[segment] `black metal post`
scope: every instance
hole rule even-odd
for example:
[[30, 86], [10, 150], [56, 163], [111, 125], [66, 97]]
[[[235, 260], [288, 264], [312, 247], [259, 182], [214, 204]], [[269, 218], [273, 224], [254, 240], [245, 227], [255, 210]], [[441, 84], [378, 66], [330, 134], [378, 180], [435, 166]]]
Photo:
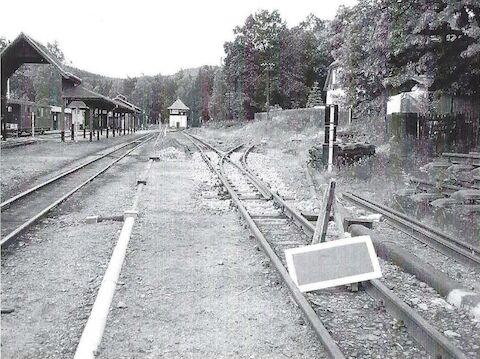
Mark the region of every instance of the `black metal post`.
[[93, 113], [94, 109], [92, 108], [90, 108], [89, 115], [89, 139], [90, 143], [92, 141], [93, 133]]

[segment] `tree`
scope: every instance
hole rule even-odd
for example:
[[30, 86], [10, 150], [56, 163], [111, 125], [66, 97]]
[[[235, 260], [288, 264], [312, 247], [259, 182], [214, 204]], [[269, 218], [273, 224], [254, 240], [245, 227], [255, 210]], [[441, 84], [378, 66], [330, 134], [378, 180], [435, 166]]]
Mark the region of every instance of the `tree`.
[[[390, 86], [400, 86], [407, 81], [411, 75], [426, 75], [432, 79], [430, 90], [462, 95], [472, 95], [480, 93], [480, 2], [472, 0], [461, 0], [452, 2], [447, 0], [418, 0], [408, 3], [397, 3], [391, 0], [385, 2], [390, 8], [393, 25], [391, 33], [391, 41], [396, 47], [390, 59]], [[416, 14], [422, 14], [419, 18]]]
[[[234, 29], [235, 39], [231, 42], [225, 43], [224, 48], [226, 54], [224, 71], [228, 92], [234, 95], [235, 117], [253, 119], [253, 113], [265, 109], [267, 90], [267, 83], [270, 79], [270, 104], [277, 104], [284, 108], [292, 108], [305, 106], [309, 89], [315, 81], [323, 84], [326, 78], [328, 66], [332, 61], [328, 39], [328, 22], [319, 19], [311, 14], [298, 25], [289, 29], [278, 11], [262, 10], [246, 18], [243, 26]], [[261, 66], [265, 63], [273, 63], [271, 69], [267, 70], [267, 66]]]
[[310, 108], [318, 106], [323, 106], [324, 104], [323, 100], [322, 99], [322, 94], [321, 90], [318, 85], [318, 82], [314, 82], [313, 86], [311, 87], [306, 105], [307, 108]]
[[135, 104], [143, 110], [150, 119], [154, 119], [154, 114], [152, 110], [152, 106], [151, 97], [153, 92], [151, 82], [152, 78], [148, 76], [141, 76], [136, 79], [134, 88], [131, 93], [131, 94], [128, 98], [129, 101]]
[[10, 42], [4, 37], [0, 37], [0, 52], [4, 50], [7, 47]]
[[55, 40], [53, 43], [47, 43], [47, 48], [51, 54], [55, 57], [56, 60], [62, 64], [65, 62], [65, 57], [63, 52], [60, 48], [59, 42]]
[[211, 98], [209, 105], [209, 111], [210, 117], [216, 120], [225, 120], [227, 117], [227, 104], [228, 100], [227, 95], [227, 86], [224, 72], [224, 68], [219, 68], [215, 73]]

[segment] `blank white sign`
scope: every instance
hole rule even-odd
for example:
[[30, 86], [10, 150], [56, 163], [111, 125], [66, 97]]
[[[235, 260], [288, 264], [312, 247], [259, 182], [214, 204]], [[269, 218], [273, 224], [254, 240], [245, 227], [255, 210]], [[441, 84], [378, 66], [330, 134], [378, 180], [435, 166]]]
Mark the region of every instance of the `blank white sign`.
[[363, 281], [382, 277], [380, 266], [370, 237], [368, 235], [337, 240], [296, 248], [286, 250], [285, 252], [288, 270], [291, 277], [298, 287], [300, 291], [304, 292]]

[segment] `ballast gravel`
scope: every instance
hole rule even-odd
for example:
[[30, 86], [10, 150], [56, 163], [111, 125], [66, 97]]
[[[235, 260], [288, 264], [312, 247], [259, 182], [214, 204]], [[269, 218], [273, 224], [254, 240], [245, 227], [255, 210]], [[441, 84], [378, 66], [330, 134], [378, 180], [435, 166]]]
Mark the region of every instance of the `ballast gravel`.
[[137, 174], [144, 169], [152, 144], [151, 142], [137, 150], [72, 196], [24, 234], [20, 236], [15, 244], [2, 251], [1, 277], [2, 275], [1, 302], [2, 309], [11, 308], [13, 312], [2, 315], [2, 346], [1, 350], [2, 358], [72, 358], [95, 298], [97, 289], [100, 284], [121, 228], [121, 222], [107, 221], [94, 224], [85, 224], [85, 217], [92, 215], [122, 215], [124, 210], [130, 207]]
[[[298, 320], [301, 316], [299, 309], [294, 306], [285, 288], [276, 289], [270, 286], [262, 264], [265, 258], [262, 253], [254, 249], [255, 242], [239, 221], [238, 214], [229, 204], [217, 182], [190, 141], [178, 133], [168, 133], [175, 141], [166, 141], [167, 146], [175, 142], [178, 150], [187, 155], [162, 160], [154, 163], [140, 203], [140, 217], [134, 229], [120, 281], [124, 284], [118, 287], [98, 357], [103, 358], [313, 358], [323, 358], [323, 351], [312, 330]], [[126, 305], [121, 308], [117, 307], [118, 302]], [[169, 154], [177, 151], [166, 150]]]
[[1, 171], [1, 199], [3, 201], [51, 177], [64, 171], [68, 167], [73, 167], [74, 164], [80, 161], [82, 162], [95, 154], [108, 148], [122, 143], [131, 141], [148, 133], [144, 131], [138, 131], [135, 134], [105, 138], [100, 141], [84, 142], [77, 142], [39, 141], [30, 145], [1, 149], [0, 163]]

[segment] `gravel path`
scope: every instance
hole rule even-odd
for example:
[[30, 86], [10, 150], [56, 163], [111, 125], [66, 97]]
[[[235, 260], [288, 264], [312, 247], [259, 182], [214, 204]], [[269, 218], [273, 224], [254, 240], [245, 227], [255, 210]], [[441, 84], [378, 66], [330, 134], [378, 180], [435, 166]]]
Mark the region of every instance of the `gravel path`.
[[[298, 309], [292, 304], [286, 288], [271, 285], [272, 269], [265, 268], [265, 256], [255, 249], [255, 242], [240, 224], [237, 214], [219, 194], [209, 170], [191, 144], [179, 134], [168, 134], [178, 141], [165, 141], [172, 144], [160, 151], [161, 162], [157, 162], [152, 169], [142, 201], [141, 216], [130, 243], [129, 253], [121, 277], [122, 284], [114, 296], [114, 307], [109, 318], [101, 349], [100, 358], [258, 358], [322, 358], [322, 350], [310, 327], [304, 324]], [[181, 144], [186, 144], [191, 150], [186, 150]]]

